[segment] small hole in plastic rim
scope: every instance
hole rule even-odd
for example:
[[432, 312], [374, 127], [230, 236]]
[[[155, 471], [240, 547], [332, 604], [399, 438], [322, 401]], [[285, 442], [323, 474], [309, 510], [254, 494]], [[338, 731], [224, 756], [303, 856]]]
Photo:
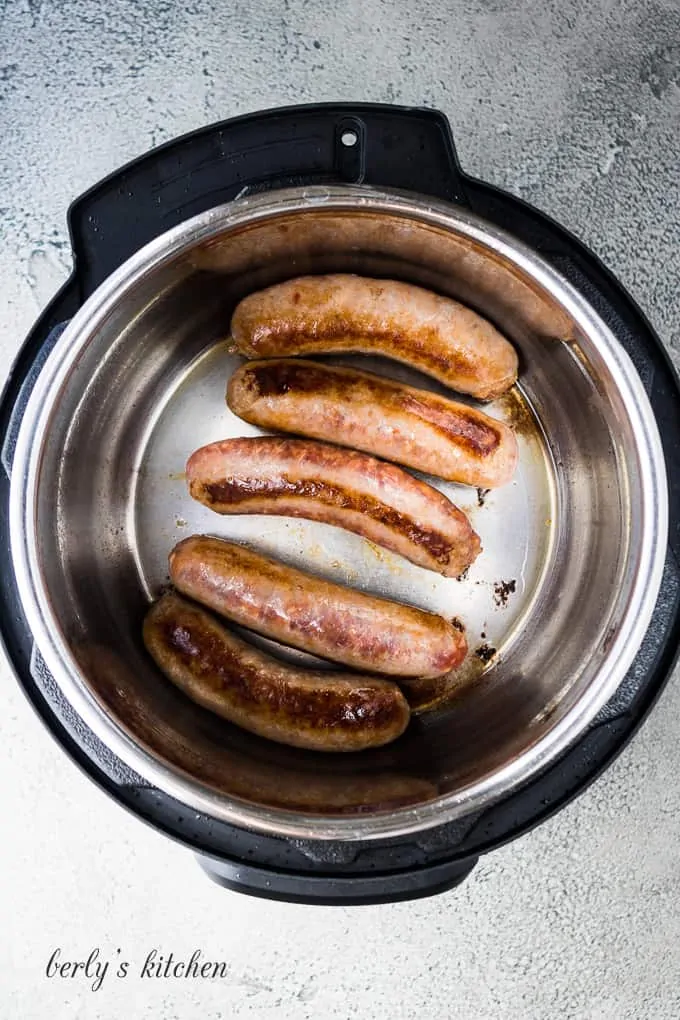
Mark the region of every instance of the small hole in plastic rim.
[[349, 148], [353, 147], [357, 144], [358, 140], [358, 135], [356, 131], [350, 129], [343, 131], [341, 137], [341, 141], [344, 146]]

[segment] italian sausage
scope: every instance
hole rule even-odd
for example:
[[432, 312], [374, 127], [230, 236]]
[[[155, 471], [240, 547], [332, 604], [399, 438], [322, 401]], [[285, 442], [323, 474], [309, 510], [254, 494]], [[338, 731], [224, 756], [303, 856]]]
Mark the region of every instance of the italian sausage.
[[466, 306], [413, 285], [391, 280], [379, 280], [344, 274], [299, 277], [249, 295], [238, 304], [231, 319], [231, 334], [237, 350], [248, 358], [351, 352], [386, 356], [414, 367], [453, 389], [486, 400], [499, 396], [516, 382], [519, 361], [514, 347], [486, 320]]
[[439, 491], [392, 465], [363, 453], [307, 440], [266, 437], [249, 437], [221, 441], [204, 446], [191, 455], [185, 468], [191, 496], [221, 514], [260, 514], [299, 517], [335, 525], [358, 534], [426, 568], [447, 576], [459, 576], [473, 561], [481, 549], [480, 541], [464, 514]]
[[[87, 678], [115, 718], [155, 753], [201, 782], [206, 783], [224, 794], [271, 807], [320, 814], [362, 814], [368, 811], [389, 810], [433, 799], [439, 793], [435, 782], [400, 768], [403, 743], [377, 749], [369, 756], [314, 756], [311, 761], [303, 752], [271, 742], [266, 750], [245, 731], [230, 733], [228, 742], [215, 715], [215, 726], [208, 726], [191, 703], [184, 713], [162, 708], [153, 684], [143, 682], [143, 674], [116, 650], [96, 643], [74, 643], [72, 649]], [[403, 741], [410, 737], [408, 729]]]
[[436, 614], [365, 594], [286, 565], [239, 544], [205, 536], [192, 536], [179, 543], [169, 555], [170, 580], [180, 592], [240, 625], [272, 639], [355, 669], [400, 676], [437, 677], [459, 666], [465, 656], [467, 647], [464, 633]]
[[227, 404], [237, 416], [263, 428], [297, 434], [352, 447], [445, 479], [490, 489], [510, 482], [518, 460], [518, 445], [512, 428], [467, 405], [367, 372], [299, 359], [273, 359], [248, 362], [231, 375], [227, 390]]
[[283, 663], [242, 641], [203, 609], [169, 592], [153, 605], [145, 617], [143, 636], [147, 649], [165, 676], [194, 701], [244, 729], [277, 742], [317, 751], [357, 751], [387, 744], [402, 734], [408, 724], [410, 714], [406, 700], [395, 683], [381, 678], [320, 670], [304, 670]]

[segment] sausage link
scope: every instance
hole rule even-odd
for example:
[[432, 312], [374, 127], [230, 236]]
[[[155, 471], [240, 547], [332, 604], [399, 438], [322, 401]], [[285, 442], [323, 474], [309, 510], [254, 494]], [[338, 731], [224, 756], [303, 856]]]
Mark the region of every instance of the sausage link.
[[319, 670], [305, 670], [282, 663], [238, 638], [203, 609], [169, 592], [152, 606], [145, 618], [143, 636], [147, 649], [165, 676], [194, 701], [244, 729], [277, 742], [318, 751], [357, 751], [388, 744], [403, 733], [409, 721], [409, 710], [406, 700], [395, 683], [380, 678]]
[[405, 557], [414, 563], [447, 576], [458, 576], [474, 561], [482, 546], [465, 515], [436, 489], [393, 465], [361, 453], [313, 441], [272, 437], [249, 437], [221, 441], [204, 446], [192, 454], [185, 467], [191, 496], [221, 514], [261, 514], [300, 517], [335, 525], [360, 535]]
[[439, 793], [435, 782], [405, 768], [402, 755], [409, 753], [402, 743], [376, 750], [369, 756], [315, 756], [310, 762], [305, 753], [272, 742], [264, 755], [261, 745], [245, 731], [233, 733], [226, 742], [220, 726], [207, 727], [204, 720], [196, 717], [201, 710], [183, 712], [181, 718], [170, 708], [166, 713], [159, 704], [154, 683], [145, 683], [133, 664], [110, 647], [88, 641], [73, 645], [74, 654], [96, 692], [116, 720], [157, 755], [226, 796], [237, 798], [274, 808], [318, 814], [362, 814], [368, 811], [390, 810], [431, 800]]
[[362, 593], [286, 565], [239, 544], [205, 536], [192, 536], [179, 543], [169, 555], [170, 579], [179, 591], [236, 623], [282, 643], [357, 669], [397, 676], [438, 677], [460, 665], [467, 651], [464, 633], [436, 614]]
[[487, 489], [503, 485], [512, 479], [519, 455], [514, 430], [474, 408], [375, 374], [343, 367], [335, 367], [301, 359], [273, 359], [248, 362], [233, 373], [227, 388], [227, 404], [234, 413], [249, 422], [263, 428], [293, 433], [358, 449], [445, 479]]
[[387, 356], [426, 373], [451, 388], [483, 400], [494, 399], [512, 386], [517, 379], [518, 361], [515, 349], [489, 322], [464, 305], [414, 285], [391, 280], [380, 280], [344, 274], [299, 277], [252, 294], [238, 304], [232, 316], [231, 333], [238, 351], [249, 358], [329, 353], [360, 353]]

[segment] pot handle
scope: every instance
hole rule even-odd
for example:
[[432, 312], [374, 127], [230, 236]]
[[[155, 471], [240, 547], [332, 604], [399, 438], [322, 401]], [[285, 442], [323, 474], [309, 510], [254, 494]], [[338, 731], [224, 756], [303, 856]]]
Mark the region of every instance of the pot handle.
[[249, 895], [289, 902], [316, 905], [341, 906], [364, 905], [402, 901], [434, 895], [457, 887], [469, 876], [478, 861], [477, 857], [442, 862], [407, 871], [391, 873], [374, 872], [353, 874], [276, 871], [260, 867], [198, 854], [197, 859], [201, 867], [212, 880], [223, 887]]
[[220, 122], [167, 143], [122, 168], [76, 200], [69, 209], [69, 226], [81, 301], [133, 253], [160, 234], [192, 216], [246, 194], [292, 186], [346, 183], [407, 190], [466, 205], [465, 177], [460, 170], [448, 120], [436, 110], [380, 104], [312, 104], [265, 111]]

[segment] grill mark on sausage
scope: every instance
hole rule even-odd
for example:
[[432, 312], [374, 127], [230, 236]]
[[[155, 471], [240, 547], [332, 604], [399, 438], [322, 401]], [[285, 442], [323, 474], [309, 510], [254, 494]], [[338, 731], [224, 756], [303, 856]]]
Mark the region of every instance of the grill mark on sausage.
[[250, 391], [257, 396], [267, 397], [285, 395], [292, 389], [305, 393], [334, 393], [336, 389], [335, 384], [331, 385], [331, 377], [315, 366], [309, 364], [301, 365], [288, 361], [273, 361], [260, 364], [248, 365], [243, 375], [244, 381]]
[[294, 480], [285, 475], [274, 478], [241, 478], [233, 477], [215, 482], [192, 482], [190, 491], [193, 497], [211, 504], [227, 503], [232, 505], [247, 501], [254, 497], [265, 496], [275, 499], [282, 496], [316, 500], [327, 506], [359, 513], [401, 533], [414, 543], [428, 551], [439, 564], [447, 565], [456, 546], [438, 531], [420, 526], [410, 517], [372, 497], [345, 489], [319, 480], [303, 479]]
[[316, 729], [331, 730], [339, 726], [360, 722], [363, 729], [382, 730], [396, 719], [394, 701], [389, 690], [361, 689], [358, 683], [349, 699], [346, 691], [339, 695], [328, 687], [285, 688], [264, 675], [262, 670], [239, 654], [237, 648], [229, 646], [211, 626], [203, 626], [198, 613], [191, 623], [187, 613], [180, 619], [169, 614], [160, 625], [167, 647], [175, 652], [194, 677], [215, 693], [228, 690], [231, 699], [238, 699], [244, 708], [255, 707], [260, 711], [267, 710], [274, 716], [283, 713], [294, 718], [301, 725], [307, 723]]
[[410, 413], [420, 418], [445, 437], [468, 449], [477, 456], [482, 458], [492, 455], [502, 443], [502, 433], [492, 423], [480, 420], [474, 412], [460, 411], [454, 407], [442, 407], [425, 393], [422, 397], [388, 380], [362, 373], [317, 366], [309, 362], [302, 364], [280, 361], [247, 366], [243, 373], [244, 383], [254, 395], [265, 398], [286, 395], [291, 391], [322, 396], [332, 399], [351, 400], [351, 390], [342, 382], [355, 380], [363, 400], [366, 390], [375, 401], [379, 400], [395, 411]]
[[303, 346], [323, 344], [324, 348], [350, 353], [364, 351], [366, 340], [386, 351], [392, 351], [395, 358], [404, 361], [404, 351], [412, 350], [412, 359], [446, 374], [455, 371], [464, 375], [475, 370], [474, 362], [451, 349], [440, 353], [437, 348], [441, 345], [441, 336], [435, 328], [422, 327], [418, 332], [408, 334], [400, 330], [366, 319], [354, 317], [350, 320], [339, 313], [331, 314], [324, 311], [324, 317], [311, 317], [300, 320], [271, 318], [266, 321], [249, 324], [248, 347], [255, 354], [274, 350], [282, 356], [289, 352], [311, 353], [303, 350]]
[[502, 440], [500, 430], [457, 411], [440, 408], [407, 392], [398, 401], [404, 409], [423, 418], [434, 428], [445, 436], [456, 441], [481, 457], [489, 456], [497, 450]]

